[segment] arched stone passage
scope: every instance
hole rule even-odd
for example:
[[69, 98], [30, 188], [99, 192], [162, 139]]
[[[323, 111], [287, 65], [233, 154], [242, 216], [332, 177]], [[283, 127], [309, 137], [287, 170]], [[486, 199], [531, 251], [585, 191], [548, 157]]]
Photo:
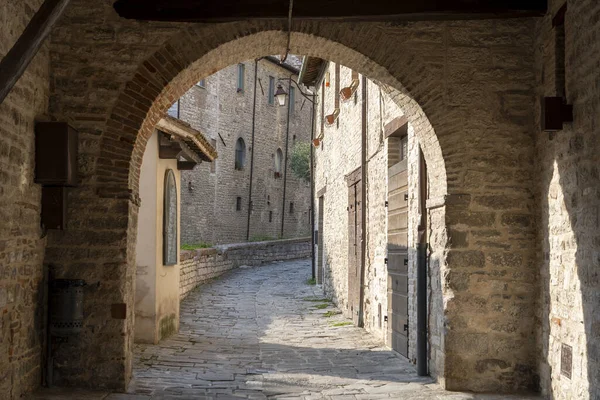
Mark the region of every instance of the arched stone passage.
[[[431, 299], [431, 329], [439, 334], [430, 349], [433, 373], [450, 389], [514, 391], [531, 386], [535, 379], [533, 308], [536, 290], [532, 260], [533, 234], [529, 167], [532, 153], [532, 120], [525, 112], [532, 98], [532, 84], [527, 75], [532, 69], [530, 20], [393, 24], [302, 23], [294, 26], [291, 52], [321, 57], [343, 64], [382, 83], [407, 116], [426, 154], [431, 191], [430, 242], [432, 247], [430, 267], [432, 288], [441, 295]], [[62, 384], [124, 388], [131, 375], [133, 275], [138, 202], [137, 191], [142, 154], [153, 127], [169, 106], [194, 83], [223, 67], [262, 55], [282, 53], [287, 39], [281, 23], [269, 21], [212, 25], [143, 24], [116, 19], [105, 3], [93, 6], [77, 1], [53, 39], [56, 63], [52, 111], [56, 118], [66, 118], [82, 131], [83, 186], [72, 194], [74, 218], [66, 235], [51, 235], [46, 261], [57, 264], [61, 275], [86, 275], [102, 283], [88, 300], [94, 311], [88, 318], [83, 341], [59, 348], [56, 359], [75, 367], [58, 375]], [[509, 35], [511, 47], [501, 43], [482, 45], [472, 33], [489, 29], [491, 41]], [[94, 21], [96, 11], [106, 19], [78, 37], [78, 22], [84, 16]], [[78, 80], [102, 69], [102, 82], [82, 83], [77, 97]], [[92, 66], [63, 71], [86, 56], [95, 58]], [[126, 316], [122, 320], [110, 310], [117, 304], [128, 305]], [[117, 60], [112, 76], [102, 65]], [[115, 39], [102, 48], [103, 34]], [[65, 49], [66, 43], [76, 49], [70, 54]]]

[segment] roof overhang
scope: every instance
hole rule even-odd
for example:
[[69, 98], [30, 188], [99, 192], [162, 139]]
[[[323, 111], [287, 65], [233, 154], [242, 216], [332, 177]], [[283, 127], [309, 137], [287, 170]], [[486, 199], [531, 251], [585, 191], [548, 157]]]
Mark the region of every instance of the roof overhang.
[[178, 119], [167, 115], [157, 123], [156, 128], [158, 131], [162, 132], [168, 136], [170, 141], [179, 146], [180, 152], [186, 158], [197, 163], [202, 161], [213, 162], [217, 157], [217, 151], [208, 141], [205, 137], [202, 132], [193, 128], [188, 124]]
[[298, 81], [308, 87], [318, 87], [323, 78], [328, 66], [329, 62], [326, 60], [316, 57], [304, 56], [302, 61], [302, 65]]

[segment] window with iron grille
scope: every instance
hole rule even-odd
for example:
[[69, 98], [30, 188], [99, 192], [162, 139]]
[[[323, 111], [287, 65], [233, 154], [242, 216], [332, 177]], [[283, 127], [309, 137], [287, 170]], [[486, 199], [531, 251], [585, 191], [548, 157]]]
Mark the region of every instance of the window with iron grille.
[[400, 161], [401, 161], [407, 158], [408, 154], [408, 137], [409, 136], [405, 135], [400, 138]]

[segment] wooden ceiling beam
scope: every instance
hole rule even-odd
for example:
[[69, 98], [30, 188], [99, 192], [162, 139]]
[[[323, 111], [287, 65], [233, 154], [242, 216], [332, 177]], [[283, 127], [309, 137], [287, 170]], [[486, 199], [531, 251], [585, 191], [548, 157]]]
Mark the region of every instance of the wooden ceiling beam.
[[[399, 20], [440, 20], [506, 18], [538, 16], [545, 15], [547, 8], [548, 0], [395, 0], [348, 1], [342, 0], [303, 0], [294, 3], [293, 16], [295, 20], [337, 20], [348, 21]], [[117, 0], [113, 5], [119, 15], [125, 18], [143, 20], [185, 22], [199, 22], [212, 23], [261, 19], [287, 19], [289, 4], [288, 0], [222, 0], [218, 1], [208, 0]]]

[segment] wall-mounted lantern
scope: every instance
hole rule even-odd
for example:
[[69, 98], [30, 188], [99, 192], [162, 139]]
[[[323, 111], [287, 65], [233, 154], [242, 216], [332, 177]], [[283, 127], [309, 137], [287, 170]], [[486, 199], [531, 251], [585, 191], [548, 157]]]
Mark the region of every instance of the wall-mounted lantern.
[[277, 84], [277, 89], [274, 95], [274, 96], [277, 100], [279, 105], [284, 107], [286, 103], [287, 93], [283, 88], [281, 84]]

